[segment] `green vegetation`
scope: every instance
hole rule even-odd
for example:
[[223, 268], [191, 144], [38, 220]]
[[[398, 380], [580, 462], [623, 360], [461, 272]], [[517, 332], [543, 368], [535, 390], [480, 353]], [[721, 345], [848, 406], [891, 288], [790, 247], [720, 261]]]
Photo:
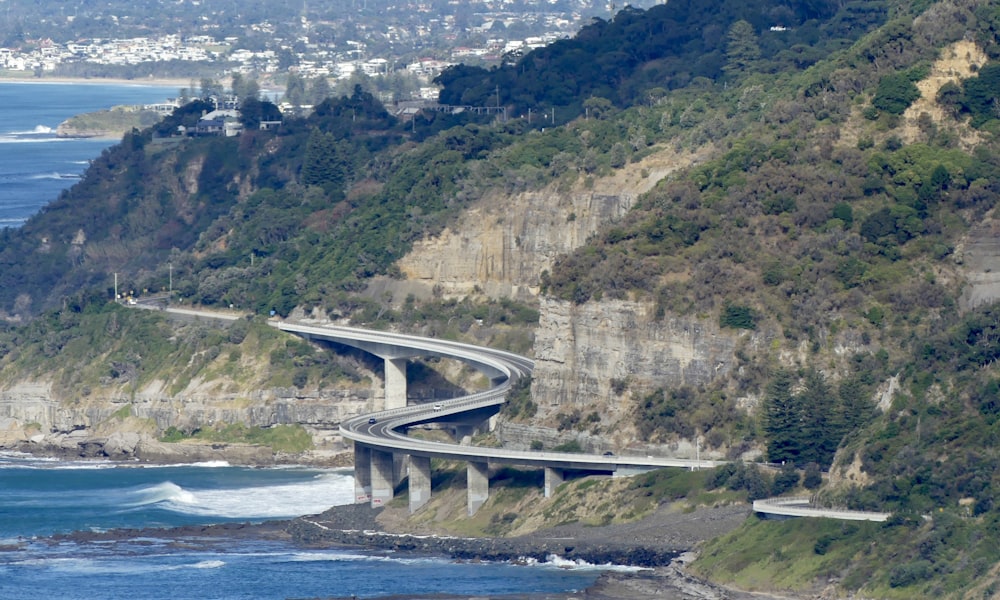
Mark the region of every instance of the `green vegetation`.
[[[555, 123], [563, 123], [584, 112], [585, 103], [596, 96], [621, 107], [646, 103], [670, 90], [696, 85], [700, 82], [724, 81], [742, 78], [753, 72], [777, 72], [806, 68], [831, 51], [841, 48], [887, 18], [888, 6], [881, 1], [837, 3], [826, 1], [784, 4], [780, 8], [765, 0], [740, 2], [713, 0], [699, 3], [669, 3], [642, 10], [626, 6], [609, 21], [597, 19], [571, 40], [562, 40], [491, 70], [461, 65], [446, 70], [435, 81], [443, 86], [441, 101], [447, 104], [493, 106], [498, 103], [513, 108], [513, 114], [522, 115], [530, 108], [553, 106]], [[788, 28], [783, 31], [770, 31], [776, 23]], [[545, 116], [536, 122], [546, 126]]]
[[183, 432], [174, 427], [167, 428], [161, 437], [161, 441], [176, 443], [188, 439], [219, 443], [241, 443], [258, 445], [270, 447], [274, 452], [278, 452], [294, 454], [303, 452], [313, 447], [311, 435], [298, 425], [276, 425], [268, 427], [251, 427], [241, 424], [228, 424], [206, 429], [198, 429], [189, 433]]
[[[71, 397], [88, 396], [92, 390], [103, 388], [123, 390], [130, 394], [154, 381], [165, 382], [170, 394], [181, 393], [194, 378], [227, 380], [251, 390], [260, 386], [289, 387], [295, 374], [302, 373], [306, 381], [318, 386], [361, 381], [355, 366], [333, 353], [316, 351], [306, 342], [288, 338], [261, 320], [237, 320], [221, 328], [167, 321], [160, 312], [130, 310], [93, 295], [68, 299], [64, 309], [45, 313], [24, 326], [0, 331], [0, 374], [13, 380], [22, 376], [50, 378]], [[129, 417], [130, 405], [125, 405], [114, 414], [118, 418]], [[245, 355], [262, 359], [245, 364], [239, 359]]]
[[[519, 379], [511, 388], [507, 395], [505, 404], [501, 407], [501, 413], [507, 418], [512, 420], [519, 419], [529, 419], [535, 415], [537, 411], [537, 406], [531, 397], [531, 376]], [[534, 450], [542, 450], [541, 442], [538, 442], [538, 448], [535, 447], [535, 442], [532, 442], [531, 448]]]
[[895, 115], [901, 115], [920, 96], [920, 92], [909, 76], [904, 73], [892, 73], [882, 78], [878, 85], [872, 102], [874, 107]]
[[705, 436], [711, 446], [718, 446], [723, 440], [738, 439], [741, 431], [748, 431], [752, 426], [745, 414], [737, 409], [735, 399], [722, 393], [700, 394], [689, 385], [670, 389], [662, 388], [654, 391], [644, 397], [639, 405], [635, 418], [635, 423], [642, 438], [652, 441], [667, 440], [676, 437], [693, 440], [699, 435]]
[[771, 378], [766, 390], [764, 431], [768, 441], [768, 459], [772, 462], [802, 465], [813, 463], [828, 467], [845, 436], [867, 424], [875, 412], [870, 400], [873, 394], [874, 374], [871, 370], [864, 370], [841, 382], [836, 394], [823, 374], [815, 370], [809, 370], [803, 375], [801, 388], [797, 393], [792, 391], [797, 378], [788, 370], [778, 369]]
[[995, 529], [997, 522], [963, 518], [946, 513], [936, 514], [926, 522], [898, 519], [884, 523], [844, 522], [827, 519], [798, 519], [783, 521], [769, 521], [751, 518], [739, 529], [710, 542], [694, 564], [695, 572], [711, 576], [714, 580], [748, 589], [774, 589], [803, 592], [812, 588], [814, 582], [836, 577], [846, 589], [858, 590], [866, 596], [883, 598], [960, 597], [971, 582], [985, 578], [1000, 558], [997, 546], [985, 540], [982, 531]]
[[[773, 584], [798, 591], [835, 576], [843, 589], [890, 597], [957, 595], [989, 577], [1000, 542], [1000, 373], [1000, 314], [996, 304], [974, 305], [963, 286], [977, 270], [973, 226], [991, 232], [1000, 195], [1000, 154], [995, 97], [1000, 69], [1000, 10], [985, 0], [778, 3], [713, 1], [697, 5], [674, 2], [592, 23], [576, 37], [515, 58], [491, 71], [461, 65], [441, 75], [444, 102], [508, 108], [507, 123], [435, 112], [400, 124], [365, 90], [318, 104], [314, 115], [233, 139], [190, 139], [166, 144], [158, 137], [196, 122], [206, 104], [194, 101], [151, 130], [131, 133], [96, 161], [83, 181], [20, 229], [0, 232], [0, 305], [7, 315], [36, 318], [0, 331], [0, 373], [7, 381], [52, 372], [63, 389], [111, 388], [128, 394], [159, 380], [175, 395], [194, 382], [216, 379], [303, 388], [361, 379], [355, 367], [253, 320], [218, 329], [170, 327], [158, 316], [109, 305], [111, 273], [119, 273], [130, 289], [162, 289], [169, 274], [183, 302], [239, 307], [259, 315], [315, 309], [366, 327], [418, 328], [432, 336], [481, 340], [526, 353], [541, 315], [533, 304], [475, 293], [464, 299], [392, 297], [369, 285], [375, 277], [403, 278], [398, 261], [415, 243], [445, 230], [471, 204], [543, 188], [575, 194], [657, 152], [697, 153], [692, 167], [661, 179], [625, 216], [599, 229], [540, 276], [543, 295], [573, 304], [620, 299], [648, 306], [657, 319], [696, 324], [698, 334], [732, 341], [734, 354], [699, 382], [641, 384], [626, 375], [609, 382], [613, 396], [635, 403], [630, 425], [650, 444], [696, 439], [736, 457], [760, 448], [785, 467], [778, 473], [739, 463], [704, 474], [649, 476], [624, 495], [635, 502], [576, 503], [569, 493], [624, 484], [572, 480], [544, 510], [549, 524], [578, 519], [597, 524], [632, 519], [664, 498], [743, 500], [807, 489], [827, 503], [896, 513], [886, 526], [799, 521], [778, 524], [750, 520], [741, 532], [707, 549], [702, 568], [749, 587]], [[946, 113], [902, 118], [943, 49], [973, 38], [990, 59], [974, 77], [942, 88], [937, 101]], [[541, 413], [559, 430], [600, 433], [607, 421], [595, 408], [538, 409], [524, 380], [504, 409], [505, 418], [528, 421]], [[263, 433], [234, 424], [210, 432], [167, 432], [165, 439], [247, 440]], [[467, 527], [504, 533], [518, 528], [520, 509], [508, 507]], [[413, 363], [415, 380], [434, 380], [433, 362]], [[528, 495], [508, 472], [512, 482], [507, 502]]]
[[94, 132], [101, 134], [110, 134], [115, 137], [133, 129], [144, 129], [155, 125], [160, 119], [160, 115], [154, 111], [138, 110], [131, 107], [113, 107], [113, 109], [76, 115], [66, 121], [66, 125], [81, 134], [88, 135]]

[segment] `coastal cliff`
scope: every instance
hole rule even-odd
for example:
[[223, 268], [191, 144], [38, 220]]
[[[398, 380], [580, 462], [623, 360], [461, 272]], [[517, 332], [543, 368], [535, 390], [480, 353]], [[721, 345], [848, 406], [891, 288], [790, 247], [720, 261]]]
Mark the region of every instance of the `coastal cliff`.
[[[193, 460], [225, 460], [240, 464], [270, 464], [280, 460], [328, 464], [342, 464], [349, 460], [349, 447], [340, 438], [338, 426], [344, 419], [372, 410], [382, 392], [379, 388], [303, 391], [292, 388], [258, 390], [246, 395], [190, 390], [171, 396], [151, 388], [138, 393], [107, 396], [94, 393], [85, 398], [67, 398], [54, 389], [51, 381], [21, 382], [0, 391], [0, 447], [50, 455], [134, 459], [155, 462], [181, 462]], [[195, 438], [179, 443], [162, 443], [162, 432], [169, 430], [192, 431], [233, 422], [256, 428], [267, 428], [279, 425], [294, 425], [303, 427], [313, 440], [313, 449], [296, 456], [282, 458], [264, 447], [238, 443], [200, 443]]]
[[110, 109], [77, 115], [60, 123], [56, 130], [56, 136], [60, 138], [96, 138], [119, 139], [127, 132], [137, 129], [142, 129], [156, 124], [162, 117], [154, 111], [144, 110], [140, 107], [124, 106], [118, 106]]
[[541, 190], [516, 192], [499, 189], [490, 191], [461, 215], [456, 224], [437, 235], [418, 240], [411, 251], [399, 261], [398, 266], [406, 281], [385, 285], [428, 296], [431, 292], [448, 297], [458, 297], [479, 292], [494, 298], [508, 297], [526, 300], [537, 299], [542, 275], [558, 257], [585, 244], [589, 236], [624, 217], [639, 197], [671, 174], [704, 160], [713, 151], [707, 146], [691, 152], [678, 153], [664, 146], [645, 159], [593, 181], [587, 187], [580, 182], [568, 188], [554, 183]]

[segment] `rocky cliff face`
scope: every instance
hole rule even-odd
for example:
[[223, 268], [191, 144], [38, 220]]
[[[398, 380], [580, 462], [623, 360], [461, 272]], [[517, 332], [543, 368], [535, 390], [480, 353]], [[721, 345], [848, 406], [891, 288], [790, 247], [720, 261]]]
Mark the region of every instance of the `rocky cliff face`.
[[[608, 432], [605, 441], [616, 447], [641, 445], [645, 451], [658, 454], [678, 450], [677, 443], [670, 449], [648, 447], [635, 437], [634, 416], [637, 401], [651, 391], [662, 387], [699, 386], [729, 377], [734, 371], [736, 346], [741, 337], [756, 337], [753, 333], [721, 330], [711, 321], [677, 317], [655, 318], [651, 304], [630, 301], [605, 301], [576, 305], [560, 300], [542, 299], [541, 318], [534, 345], [536, 366], [532, 382], [532, 396], [539, 408], [539, 417], [544, 423], [546, 416], [575, 410], [583, 414], [598, 413], [602, 430]], [[600, 443], [582, 439], [588, 446], [601, 447]]]
[[[574, 440], [587, 450], [598, 452], [629, 445], [644, 452], [675, 455], [695, 452], [694, 445], [682, 440], [665, 449], [636, 442], [633, 418], [635, 399], [658, 387], [704, 384], [731, 375], [736, 344], [741, 334], [719, 330], [714, 322], [683, 318], [654, 319], [652, 306], [641, 302], [607, 301], [579, 305], [537, 297], [542, 272], [551, 267], [556, 258], [582, 245], [591, 234], [623, 217], [641, 195], [673, 171], [701, 161], [710, 151], [706, 149], [683, 157], [666, 150], [616, 172], [614, 176], [595, 181], [592, 187], [566, 190], [553, 185], [544, 190], [507, 196], [498, 192], [484, 199], [459, 219], [457, 227], [418, 244], [399, 264], [408, 281], [387, 283], [381, 290], [412, 293], [433, 288], [435, 294], [460, 296], [477, 292], [493, 297], [507, 296], [540, 303], [540, 323], [535, 336], [532, 398], [540, 406], [536, 424], [501, 424], [496, 433], [507, 445], [525, 448], [538, 441], [548, 448]], [[557, 431], [546, 418], [568, 409], [600, 413], [603, 434]]]
[[622, 395], [621, 390], [648, 391], [657, 387], [706, 384], [730, 374], [737, 335], [720, 329], [710, 322], [690, 318], [668, 317], [659, 321], [653, 318], [650, 304], [627, 301], [604, 301], [577, 306], [565, 301], [542, 299], [541, 323], [536, 334], [535, 352], [536, 370], [533, 380], [533, 394], [542, 407], [589, 406], [597, 402], [613, 401]]
[[190, 390], [174, 396], [158, 393], [155, 385], [135, 394], [95, 393], [85, 398], [63, 398], [48, 381], [21, 382], [0, 392], [0, 447], [25, 449], [73, 455], [105, 455], [117, 458], [138, 457], [150, 460], [188, 459], [205, 460], [225, 458], [254, 463], [267, 462], [260, 449], [236, 448], [226, 449], [158, 444], [156, 435], [171, 426], [186, 431], [220, 424], [239, 423], [256, 428], [280, 424], [300, 424], [310, 431], [319, 450], [346, 451], [336, 427], [345, 419], [375, 409], [383, 393], [379, 382], [368, 389], [342, 389], [305, 392], [295, 389], [259, 390], [246, 395], [207, 393]]
[[968, 235], [956, 247], [954, 255], [955, 261], [959, 264], [967, 284], [960, 299], [960, 307], [965, 311], [996, 301], [1000, 296], [1000, 222], [991, 218], [987, 218], [970, 229]]
[[630, 209], [636, 197], [632, 194], [571, 193], [563, 195], [552, 191], [522, 193], [510, 198], [497, 194], [481, 203], [464, 215], [459, 226], [436, 237], [416, 244], [415, 251], [401, 261], [400, 267], [409, 280], [420, 282], [445, 294], [462, 295], [471, 293], [477, 288], [494, 297], [533, 298], [538, 292], [541, 272], [549, 267], [557, 257], [583, 244], [589, 234], [603, 224], [616, 221]]
[[630, 210], [637, 198], [669, 174], [703, 159], [710, 152], [706, 149], [695, 153], [680, 155], [664, 150], [587, 186], [580, 183], [567, 190], [555, 183], [542, 190], [511, 194], [498, 190], [485, 197], [463, 215], [456, 226], [435, 237], [418, 242], [410, 253], [398, 263], [407, 280], [397, 284], [400, 299], [407, 293], [427, 294], [432, 290], [438, 294], [462, 296], [478, 291], [495, 298], [508, 297], [526, 300], [537, 296], [542, 271], [550, 268], [556, 258], [583, 245], [588, 237], [603, 226], [619, 220]]

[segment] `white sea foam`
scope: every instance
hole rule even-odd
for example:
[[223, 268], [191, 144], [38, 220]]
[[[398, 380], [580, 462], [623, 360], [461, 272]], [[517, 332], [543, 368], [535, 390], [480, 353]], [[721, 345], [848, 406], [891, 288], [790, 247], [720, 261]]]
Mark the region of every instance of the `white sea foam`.
[[139, 574], [190, 569], [216, 569], [225, 566], [225, 561], [214, 559], [207, 559], [192, 563], [165, 565], [154, 556], [147, 556], [152, 562], [130, 560], [96, 559], [77, 557], [70, 558], [54, 557], [41, 557], [18, 561], [17, 564], [59, 572], [88, 575]]
[[50, 466], [42, 466], [45, 468], [50, 468], [58, 470], [94, 470], [113, 469], [117, 466], [111, 462], [93, 462], [81, 461], [79, 462], [58, 462], [57, 464]]
[[212, 569], [224, 567], [226, 563], [220, 560], [205, 560], [190, 566], [193, 568], [198, 569]]
[[293, 554], [290, 558], [290, 562], [389, 562], [401, 564], [432, 564], [436, 563], [445, 564], [452, 562], [451, 560], [437, 557], [405, 557], [405, 555], [374, 555], [337, 551], [329, 552], [301, 552]]
[[44, 135], [51, 134], [55, 131], [52, 128], [44, 125], [36, 125], [34, 129], [25, 131], [14, 131], [9, 133], [12, 135], [17, 135], [21, 136], [26, 135]]
[[[79, 470], [89, 470], [114, 468], [116, 464], [106, 461], [67, 461], [58, 458], [44, 457], [37, 457], [32, 455], [12, 452], [1, 452], [0, 457], [0, 468]], [[0, 223], [5, 221], [0, 219]]]
[[571, 560], [553, 554], [547, 556], [546, 561], [542, 562], [537, 562], [530, 559], [525, 559], [524, 564], [535, 564], [545, 567], [553, 567], [564, 569], [587, 571], [590, 570], [605, 571], [628, 572], [637, 572], [649, 569], [642, 567], [620, 565], [616, 565], [608, 563], [601, 565], [591, 563], [581, 560]]
[[195, 504], [197, 501], [194, 494], [169, 481], [131, 491], [126, 494], [127, 502], [123, 503], [124, 506], [133, 507], [145, 506], [165, 502], [181, 504]]
[[325, 562], [358, 561], [366, 560], [372, 557], [359, 554], [338, 552], [329, 552], [325, 553], [319, 552], [304, 552], [295, 554], [290, 557], [291, 562]]
[[76, 179], [80, 179], [80, 175], [73, 173], [65, 173], [54, 172], [50, 173], [38, 174], [29, 177], [33, 180], [55, 180]]
[[15, 135], [8, 135], [10, 134], [0, 136], [0, 143], [10, 144], [21, 143], [35, 144], [36, 143], [48, 143], [57, 142], [62, 143], [72, 141], [72, 138], [61, 138], [53, 136], [34, 136], [29, 134]]
[[233, 489], [187, 490], [168, 482], [142, 491], [145, 503], [159, 503], [162, 508], [183, 514], [229, 518], [280, 518], [319, 513], [333, 506], [352, 503], [354, 498], [353, 477], [345, 473], [324, 473], [308, 481]]
[[152, 469], [173, 468], [187, 467], [210, 468], [223, 468], [232, 466], [229, 462], [221, 460], [217, 460], [215, 461], [209, 461], [189, 463], [154, 464], [145, 464], [127, 465], [142, 468]]

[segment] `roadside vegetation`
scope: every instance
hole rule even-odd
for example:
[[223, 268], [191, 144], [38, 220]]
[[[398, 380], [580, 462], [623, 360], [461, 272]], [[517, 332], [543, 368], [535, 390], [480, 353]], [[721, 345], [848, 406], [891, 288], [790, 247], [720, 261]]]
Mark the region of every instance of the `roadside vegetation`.
[[[703, 386], [669, 385], [639, 393], [632, 423], [644, 441], [665, 444], [692, 437], [739, 454], [756, 448], [784, 468], [776, 473], [740, 463], [705, 473], [651, 475], [629, 481], [583, 480], [565, 482], [555, 498], [542, 503], [536, 475], [504, 470], [490, 502], [473, 518], [459, 517], [461, 472], [441, 471], [434, 482], [457, 487], [434, 497], [412, 526], [442, 525], [458, 532], [503, 535], [569, 521], [600, 524], [636, 519], [668, 501], [699, 506], [807, 491], [821, 503], [895, 513], [887, 525], [749, 521], [738, 533], [708, 546], [696, 568], [741, 585], [806, 590], [823, 581], [851, 593], [890, 597], [994, 594], [1000, 537], [1000, 373], [997, 305], [971, 302], [963, 285], [979, 267], [967, 263], [971, 231], [992, 231], [1000, 189], [997, 98], [1000, 10], [987, 0], [918, 0], [911, 2], [818, 2], [796, 8], [770, 3], [667, 4], [645, 12], [631, 9], [584, 29], [577, 38], [518, 58], [494, 72], [459, 66], [441, 76], [446, 100], [492, 104], [492, 93], [515, 112], [543, 106], [534, 116], [493, 123], [467, 115], [424, 114], [400, 123], [365, 89], [320, 103], [308, 119], [290, 119], [275, 131], [163, 144], [156, 135], [196, 121], [204, 103], [187, 104], [155, 129], [132, 133], [94, 162], [85, 179], [21, 229], [0, 231], [0, 308], [29, 322], [0, 331], [0, 375], [10, 380], [54, 372], [63, 389], [135, 389], [162, 377], [175, 394], [200, 376], [293, 387], [355, 384], [363, 377], [356, 364], [279, 335], [257, 318], [219, 329], [182, 328], [176, 333], [159, 317], [110, 305], [110, 275], [117, 272], [136, 290], [171, 287], [184, 302], [286, 316], [301, 308], [370, 327], [397, 327], [528, 352], [540, 313], [531, 304], [502, 299], [390, 298], [367, 290], [374, 277], [402, 278], [396, 263], [417, 241], [441, 232], [490, 190], [583, 189], [661, 150], [704, 151], [705, 160], [658, 183], [624, 218], [603, 228], [541, 275], [542, 294], [571, 306], [613, 300], [643, 301], [660, 320], [688, 317], [738, 337], [731, 376]], [[970, 75], [923, 96], [940, 60], [958, 61]], [[595, 432], [602, 415], [586, 409], [559, 415], [555, 428]], [[539, 409], [524, 387], [513, 395], [503, 417], [528, 423]], [[245, 439], [250, 430], [170, 433]], [[617, 396], [632, 392], [625, 377], [611, 386]], [[763, 26], [786, 19], [794, 26], [787, 33]], [[429, 363], [417, 367], [423, 380], [435, 377]]]
[[168, 427], [160, 438], [164, 442], [176, 443], [191, 440], [218, 443], [241, 443], [265, 446], [271, 448], [273, 452], [292, 454], [301, 453], [313, 448], [312, 436], [299, 425], [276, 425], [268, 427], [250, 427], [240, 424], [225, 424], [209, 428], [200, 428], [187, 433], [174, 427]]
[[734, 585], [742, 589], [813, 593], [817, 585], [832, 581], [844, 589], [855, 590], [867, 597], [906, 599], [918, 597], [991, 597], [997, 593], [997, 567], [1000, 557], [995, 541], [997, 528], [996, 520], [987, 523], [942, 511], [926, 521], [897, 517], [885, 523], [847, 522], [828, 519], [793, 519], [782, 521], [768, 521], [752, 517], [740, 528], [707, 544], [694, 565], [694, 571], [717, 582]]
[[[505, 467], [491, 474], [489, 500], [472, 517], [466, 514], [464, 464], [436, 462], [432, 466], [434, 493], [428, 506], [412, 517], [403, 516], [409, 502], [404, 487], [391, 504], [388, 519], [394, 523], [394, 528], [415, 532], [445, 531], [458, 535], [506, 537], [520, 535], [544, 528], [573, 523], [596, 526], [634, 522], [667, 505], [674, 511], [691, 511], [700, 507], [720, 506], [745, 502], [747, 491], [737, 484], [729, 485], [730, 477], [713, 470], [693, 471], [666, 469], [631, 478], [615, 478], [595, 476], [569, 480], [558, 487], [552, 498], [543, 498], [542, 471]], [[771, 477], [747, 466], [770, 485]]]

